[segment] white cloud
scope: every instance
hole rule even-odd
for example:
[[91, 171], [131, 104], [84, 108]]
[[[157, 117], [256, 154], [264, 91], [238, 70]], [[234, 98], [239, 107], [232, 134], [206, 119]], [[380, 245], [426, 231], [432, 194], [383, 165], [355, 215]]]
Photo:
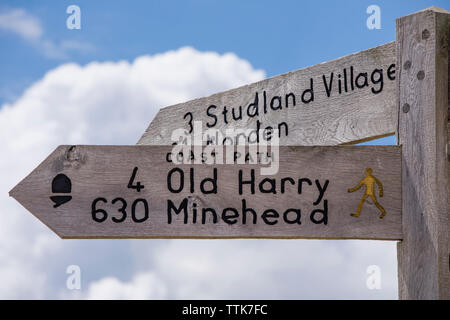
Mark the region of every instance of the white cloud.
[[88, 53], [93, 52], [97, 49], [90, 43], [75, 41], [77, 40], [65, 40], [58, 43], [45, 39], [42, 39], [37, 46], [39, 51], [44, 55], [49, 58], [60, 59], [68, 59], [70, 56], [70, 52]]
[[100, 299], [104, 300], [109, 299], [163, 299], [167, 298], [167, 289], [164, 283], [158, 279], [156, 275], [150, 272], [145, 273], [137, 273], [130, 282], [123, 282], [113, 277], [107, 277], [95, 282], [91, 283], [88, 290], [87, 299], [92, 299], [96, 300]]
[[41, 272], [37, 273], [33, 268], [23, 263], [23, 261], [14, 261], [14, 258], [8, 256], [8, 263], [0, 263], [0, 276], [1, 282], [0, 299], [20, 299], [27, 298], [36, 299], [45, 297], [46, 289], [45, 285], [46, 283], [46, 274]]
[[37, 40], [41, 37], [43, 33], [43, 29], [39, 20], [35, 17], [29, 14], [23, 9], [11, 9], [0, 12], [0, 29], [14, 33], [27, 40], [33, 41]]
[[[191, 47], [156, 55], [139, 57], [132, 62], [94, 62], [84, 66], [66, 64], [48, 72], [44, 77], [26, 90], [21, 97], [12, 104], [4, 104], [0, 110], [0, 142], [4, 156], [0, 158], [0, 213], [4, 218], [0, 224], [0, 297], [7, 298], [196, 298], [396, 298], [396, 262], [395, 243], [351, 241], [243, 240], [214, 241], [168, 240], [60, 240], [46, 227], [7, 195], [8, 191], [60, 144], [135, 144], [159, 108], [259, 80], [265, 76], [263, 71], [253, 69], [249, 63], [231, 54], [220, 55], [213, 52], [199, 52]], [[79, 264], [82, 274], [82, 291], [70, 291], [65, 288], [67, 265]], [[381, 266], [382, 275], [382, 291], [371, 291], [366, 288], [366, 267], [373, 264]]]
[[34, 168], [59, 144], [135, 144], [159, 108], [168, 105], [259, 80], [265, 76], [263, 71], [253, 69], [249, 63], [231, 54], [219, 55], [213, 52], [199, 52], [191, 48], [184, 48], [153, 56], [141, 56], [131, 63], [127, 61], [111, 62], [93, 62], [85, 66], [74, 64], [65, 64], [48, 72], [43, 78], [32, 85], [13, 104], [3, 104], [0, 109], [0, 141], [3, 155], [0, 159], [0, 204], [2, 219], [0, 226], [0, 298], [14, 297], [33, 298], [70, 296], [65, 287], [67, 265], [78, 264], [82, 269], [84, 288], [90, 287], [87, 283], [109, 276], [125, 275], [126, 279], [132, 279], [135, 255], [129, 252], [131, 241], [64, 241], [57, 238], [51, 231], [7, 195], [9, 190]]
[[33, 46], [45, 56], [49, 58], [62, 59], [68, 59], [70, 56], [70, 52], [88, 53], [95, 51], [95, 47], [92, 44], [75, 40], [65, 40], [58, 42], [52, 41], [45, 34], [44, 29], [40, 20], [23, 9], [13, 8], [15, 9], [5, 9], [0, 12], [0, 30], [18, 35], [19, 36]]
[[[187, 240], [183, 241], [171, 241], [162, 246], [157, 246], [151, 254], [147, 263], [151, 266], [143, 269], [158, 279], [156, 283], [160, 284], [164, 289], [165, 296], [174, 299], [378, 299], [395, 299], [397, 287], [396, 272], [396, 253], [395, 244], [384, 242], [350, 241], [274, 240], [220, 240], [210, 241]], [[130, 288], [137, 287], [136, 278], [124, 283], [109, 277], [95, 283], [95, 292], [119, 291], [119, 288]], [[381, 272], [382, 290], [370, 290], [366, 287], [367, 267], [374, 264], [379, 265]], [[86, 296], [92, 298], [93, 292], [91, 287]], [[156, 284], [150, 283], [150, 288], [160, 288]], [[154, 297], [149, 294], [142, 297]]]

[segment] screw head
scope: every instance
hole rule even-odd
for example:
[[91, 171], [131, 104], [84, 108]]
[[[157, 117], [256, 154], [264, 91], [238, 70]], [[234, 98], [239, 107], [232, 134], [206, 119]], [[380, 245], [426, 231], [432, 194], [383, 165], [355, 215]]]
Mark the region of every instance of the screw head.
[[417, 74], [418, 81], [419, 80], [423, 80], [425, 76], [425, 72], [422, 70], [420, 70]]
[[404, 113], [408, 113], [410, 109], [410, 105], [407, 103], [405, 103], [402, 108], [402, 110]]
[[411, 65], [411, 61], [409, 60], [407, 60], [404, 64], [403, 68], [406, 70], [410, 69]]

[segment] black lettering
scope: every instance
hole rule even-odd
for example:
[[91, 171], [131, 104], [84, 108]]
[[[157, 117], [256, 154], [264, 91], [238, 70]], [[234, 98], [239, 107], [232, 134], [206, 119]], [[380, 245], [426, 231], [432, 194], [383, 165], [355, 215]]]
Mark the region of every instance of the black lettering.
[[135, 189], [138, 192], [140, 192], [145, 186], [140, 183], [139, 180], [135, 185], [134, 183], [135, 177], [136, 179], [136, 174], [138, 170], [138, 167], [135, 167], [133, 170], [132, 174], [128, 183], [128, 185], [127, 187], [131, 189]]
[[226, 106], [225, 105], [222, 112], [223, 116], [225, 125], [226, 124], [228, 124], [227, 116], [228, 110]]
[[218, 219], [216, 211], [212, 208], [203, 208], [202, 211], [202, 224], [205, 224], [206, 222], [206, 212], [211, 212], [213, 217], [213, 222], [214, 224], [217, 223]]
[[192, 204], [192, 222], [194, 225], [197, 221], [197, 204], [198, 203], [194, 202]]
[[[167, 186], [169, 191], [173, 193], [178, 193], [182, 191], [184, 187], [184, 172], [182, 169], [178, 168], [174, 168], [170, 170], [167, 176]], [[178, 189], [174, 189], [172, 186], [172, 174], [176, 172], [178, 172], [180, 176], [180, 180], [179, 187]]]
[[319, 192], [319, 195], [315, 202], [312, 204], [315, 205], [319, 204], [322, 199], [327, 188], [329, 183], [329, 180], [326, 180], [324, 186], [322, 187], [319, 180], [315, 180], [315, 183]]
[[233, 120], [238, 121], [236, 120], [241, 120], [242, 118], [242, 106], [239, 106], [239, 116], [235, 116], [235, 108], [232, 108], [232, 114]]
[[284, 194], [285, 192], [285, 185], [286, 181], [290, 182], [293, 186], [295, 184], [295, 180], [294, 179], [289, 177], [286, 177], [281, 179], [281, 193]]
[[270, 141], [272, 137], [273, 128], [270, 126], [269, 126], [265, 128], [263, 132], [263, 137], [265, 141]]
[[194, 185], [195, 182], [194, 177], [194, 168], [190, 168], [190, 193], [194, 193], [195, 192]]
[[[102, 209], [97, 209], [96, 204], [100, 201], [104, 203], [107, 203], [107, 200], [105, 198], [99, 197], [94, 200], [91, 205], [91, 212], [93, 220], [97, 222], [102, 222], [106, 220], [108, 215], [106, 211]], [[101, 213], [101, 217], [98, 216], [98, 213]]]
[[[301, 96], [301, 101], [306, 104], [310, 103], [310, 102], [314, 101], [314, 97], [313, 82], [313, 78], [310, 78], [310, 88], [303, 91], [303, 92]], [[308, 94], [309, 94], [309, 98], [307, 99], [304, 97]]]
[[288, 126], [286, 122], [282, 122], [278, 124], [278, 134], [280, 139], [281, 135], [281, 128], [284, 127], [285, 136], [288, 136]]
[[121, 203], [121, 208], [117, 210], [122, 214], [122, 217], [120, 218], [112, 217], [112, 221], [116, 223], [120, 223], [126, 220], [127, 215], [126, 211], [127, 203], [124, 199], [119, 197], [112, 200], [112, 204], [114, 205], [117, 201], [120, 201]]
[[188, 122], [189, 128], [189, 132], [187, 133], [192, 133], [193, 129], [193, 123], [192, 125], [193, 118], [193, 114], [191, 112], [187, 112], [183, 117], [183, 119], [186, 119], [188, 117], [190, 118]]
[[247, 218], [247, 214], [249, 211], [252, 215], [253, 219], [253, 224], [256, 224], [257, 222], [257, 215], [255, 211], [251, 208], [247, 208], [246, 201], [245, 199], [242, 199], [242, 209], [243, 213], [242, 222], [244, 224], [246, 224]]
[[395, 69], [396, 65], [395, 64], [391, 64], [388, 68], [387, 71], [387, 75], [389, 79], [393, 81], [394, 80], [396, 79], [395, 74], [396, 70]]
[[[361, 89], [362, 88], [366, 86], [369, 86], [368, 81], [368, 77], [367, 73], [361, 73], [356, 77], [355, 81], [357, 88]], [[361, 85], [359, 82], [360, 77], [361, 79], [362, 77], [364, 82]]]
[[352, 65], [350, 68], [350, 81], [351, 89], [353, 92], [354, 88], [354, 68]]
[[263, 99], [264, 103], [263, 104], [263, 109], [265, 115], [267, 112], [267, 95], [265, 89], [263, 92]]
[[253, 169], [251, 169], [250, 174], [250, 180], [243, 181], [243, 170], [241, 169], [238, 174], [239, 192], [240, 195], [244, 194], [243, 193], [243, 185], [246, 184], [250, 184], [251, 192], [251, 194], [255, 194], [255, 170]]
[[250, 104], [249, 105], [247, 109], [247, 114], [250, 118], [251, 117], [259, 116], [259, 108], [258, 103], [259, 105], [259, 99], [258, 94], [256, 91], [254, 102]]
[[322, 77], [324, 85], [326, 91], [327, 97], [330, 97], [331, 92], [332, 88], [333, 80], [334, 73], [332, 72], [330, 76], [330, 80], [328, 84], [327, 85], [327, 81], [325, 75], [322, 75]]
[[[149, 216], [149, 212], [148, 203], [145, 199], [138, 198], [140, 199], [136, 199], [132, 204], [132, 220], [136, 223], [141, 223], [147, 220]], [[136, 207], [138, 203], [142, 203], [144, 207], [144, 215], [141, 219], [137, 218], [136, 213]], [[187, 218], [187, 212], [185, 218], [186, 220]]]
[[347, 77], [347, 71], [345, 67], [344, 70], [344, 88], [345, 92], [348, 92]]
[[269, 209], [264, 211], [261, 217], [266, 224], [270, 225], [274, 225], [278, 223], [278, 220], [270, 221], [268, 220], [271, 219], [278, 219], [279, 217], [279, 215], [277, 211], [273, 209]]
[[[213, 171], [213, 178], [206, 178], [201, 181], [200, 186], [201, 192], [204, 194], [217, 194], [217, 168], [214, 168]], [[210, 182], [212, 186], [213, 187], [209, 190], [206, 190], [205, 185], [205, 184], [209, 182]]]
[[210, 109], [215, 109], [218, 107], [214, 105], [210, 105], [207, 109], [207, 116], [208, 116], [214, 119], [214, 121], [211, 125], [208, 121], [206, 124], [208, 128], [214, 127], [217, 123], [217, 116], [214, 114], [210, 113]]
[[341, 74], [338, 74], [338, 93], [341, 94], [342, 92], [342, 87], [341, 78]]
[[[235, 140], [235, 144], [238, 145], [245, 145], [246, 143], [246, 141], [247, 137], [245, 133], [238, 133], [236, 136]], [[242, 141], [239, 139], [242, 138]]]
[[[270, 106], [272, 110], [282, 110], [282, 100], [280, 96], [274, 96], [271, 100]], [[275, 106], [275, 102], [277, 102], [276, 104]]]
[[[313, 223], [317, 224], [321, 224], [322, 223], [325, 225], [327, 225], [328, 217], [328, 207], [327, 200], [324, 200], [324, 209], [316, 209], [311, 212], [310, 219]], [[322, 215], [321, 219], [317, 219], [316, 216], [316, 214], [322, 214]]]
[[261, 122], [259, 120], [259, 118], [256, 123], [256, 127], [257, 139], [257, 143], [261, 142], [259, 141], [260, 139], [259, 140], [260, 136], [260, 132]]
[[[371, 91], [375, 94], [376, 94], [380, 93], [383, 89], [383, 70], [381, 69], [376, 69], [372, 72], [371, 76], [371, 80], [373, 84], [380, 84], [380, 86], [377, 90], [373, 87], [372, 86]], [[375, 76], [377, 73], [379, 77], [375, 78]]]
[[293, 107], [294, 106], [296, 106], [296, 98], [294, 94], [293, 93], [289, 93], [285, 95], [285, 105], [287, 109], [289, 106], [289, 96], [291, 99]]
[[302, 192], [302, 186], [303, 182], [305, 182], [310, 185], [312, 185], [312, 181], [310, 179], [306, 178], [300, 178], [302, 179], [298, 179], [298, 194], [301, 194]]
[[[295, 209], [289, 208], [291, 209], [286, 210], [283, 215], [283, 220], [288, 224], [301, 224], [301, 212], [299, 209]], [[290, 212], [295, 213], [295, 219], [291, 220], [288, 219], [288, 215]]]
[[178, 209], [177, 209], [173, 203], [169, 198], [168, 203], [167, 211], [168, 217], [168, 224], [171, 224], [172, 222], [172, 216], [171, 212], [172, 210], [176, 213], [174, 214], [178, 214], [182, 211], [184, 211], [184, 224], [187, 224], [188, 222], [188, 213], [187, 209], [188, 205], [188, 199], [186, 198], [184, 198], [180, 205]]
[[[265, 178], [260, 182], [259, 187], [261, 193], [271, 193], [276, 194], [276, 183], [275, 179], [267, 178]], [[270, 185], [268, 189], [265, 189], [264, 186], [267, 182]]]
[[[237, 219], [239, 215], [238, 211], [234, 208], [225, 208], [222, 213], [222, 220], [226, 223], [231, 225], [237, 223]], [[227, 212], [229, 211], [234, 212], [230, 215], [227, 215]]]

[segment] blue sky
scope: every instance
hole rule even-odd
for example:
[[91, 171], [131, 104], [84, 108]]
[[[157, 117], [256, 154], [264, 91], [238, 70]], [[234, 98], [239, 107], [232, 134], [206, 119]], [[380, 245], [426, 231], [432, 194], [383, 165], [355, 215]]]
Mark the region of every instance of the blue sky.
[[[49, 1], [10, 1], [0, 0], [0, 144], [7, 157], [0, 157], [0, 214], [6, 217], [0, 227], [0, 298], [50, 298], [55, 299], [84, 298], [277, 299], [319, 298], [334, 299], [393, 299], [397, 298], [396, 243], [381, 241], [279, 241], [98, 240], [62, 240], [6, 194], [60, 144], [135, 144], [159, 108], [334, 59], [395, 40], [395, 18], [432, 6], [450, 9], [448, 0], [424, 1], [219, 1], [207, 0], [185, 1]], [[82, 291], [69, 291], [66, 286], [66, 267], [79, 264], [82, 271]], [[371, 265], [380, 266], [383, 275], [381, 290], [368, 290], [366, 284], [366, 268]], [[81, 30], [66, 29], [66, 8], [73, 3], [81, 7]], [[373, 3], [381, 7], [381, 30], [368, 30], [366, 8]], [[395, 144], [394, 136], [370, 143]], [[234, 277], [223, 277], [223, 268]]]
[[[88, 50], [72, 51], [67, 57], [58, 59], [47, 57], [26, 41], [6, 32], [0, 31], [1, 48], [0, 53], [0, 102], [11, 102], [30, 84], [40, 78], [49, 70], [69, 60], [83, 65], [93, 60], [102, 61], [132, 60], [137, 56], [164, 52], [186, 46], [192, 46], [200, 51], [231, 52], [248, 61], [257, 69], [264, 69], [269, 77], [319, 63], [386, 43], [395, 40], [395, 18], [433, 5], [444, 7], [449, 2], [441, 0], [424, 1], [249, 1], [188, 0], [184, 1], [82, 1], [9, 1], [1, 0], [0, 9], [15, 8], [24, 8], [40, 20], [43, 28], [43, 37], [56, 44], [66, 41], [86, 42], [91, 46]], [[382, 13], [382, 30], [370, 30], [365, 27], [367, 16], [365, 9], [372, 4], [380, 5]], [[66, 28], [66, 7], [72, 4], [80, 6], [82, 13], [82, 30], [70, 30]]]

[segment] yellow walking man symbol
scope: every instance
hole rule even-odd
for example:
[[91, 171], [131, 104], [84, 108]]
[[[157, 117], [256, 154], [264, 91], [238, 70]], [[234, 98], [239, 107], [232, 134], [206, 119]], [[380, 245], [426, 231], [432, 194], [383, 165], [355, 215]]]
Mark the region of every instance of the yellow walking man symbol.
[[360, 189], [364, 184], [365, 188], [365, 192], [358, 206], [356, 213], [352, 213], [351, 216], [355, 217], [359, 217], [364, 201], [370, 196], [376, 206], [382, 213], [379, 218], [382, 219], [386, 214], [385, 210], [378, 202], [375, 195], [374, 190], [374, 184], [377, 183], [379, 191], [379, 196], [383, 198], [383, 187], [380, 181], [372, 175], [372, 168], [366, 168], [366, 176], [356, 187], [348, 189], [348, 193], [354, 192]]

